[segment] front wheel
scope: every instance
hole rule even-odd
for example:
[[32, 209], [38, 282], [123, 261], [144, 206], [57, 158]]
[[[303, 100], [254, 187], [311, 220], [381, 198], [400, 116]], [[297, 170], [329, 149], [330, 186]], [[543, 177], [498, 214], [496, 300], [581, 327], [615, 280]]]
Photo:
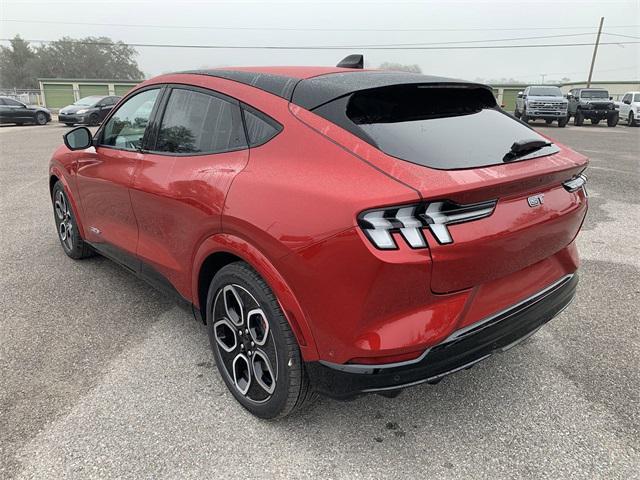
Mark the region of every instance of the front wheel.
[[88, 121], [89, 126], [96, 126], [100, 123], [100, 119], [98, 115], [96, 114], [91, 114]]
[[567, 125], [568, 121], [568, 117], [562, 117], [558, 119], [558, 126], [559, 128], [563, 128]]
[[218, 370], [230, 392], [243, 407], [256, 416], [268, 419], [285, 416], [300, 408], [309, 397], [309, 385], [297, 341], [272, 291], [260, 276], [245, 262], [236, 262], [223, 267], [214, 277], [208, 291], [206, 311], [208, 334]]
[[637, 127], [639, 126], [639, 122], [634, 118], [634, 113], [632, 112], [629, 113], [628, 121], [628, 125], [633, 127]]
[[619, 114], [617, 112], [612, 115], [609, 115], [607, 118], [607, 126], [609, 127], [613, 127], [617, 126], [619, 118]]
[[523, 110], [520, 120], [521, 119], [524, 123], [528, 123], [529, 122], [529, 118], [527, 114], [526, 109]]
[[52, 198], [54, 213], [54, 218], [60, 243], [65, 253], [70, 257], [74, 259], [79, 259], [88, 257], [93, 255], [93, 251], [89, 245], [84, 242], [77, 227], [76, 218], [69, 200], [62, 183], [59, 181], [55, 183], [52, 194]]

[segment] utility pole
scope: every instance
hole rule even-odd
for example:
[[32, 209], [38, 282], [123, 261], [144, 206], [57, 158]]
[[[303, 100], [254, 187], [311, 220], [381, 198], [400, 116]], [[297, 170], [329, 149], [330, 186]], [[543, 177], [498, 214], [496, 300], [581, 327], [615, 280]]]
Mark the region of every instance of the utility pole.
[[604, 21], [604, 17], [601, 17], [595, 45], [594, 44], [594, 49], [590, 69], [587, 84], [587, 88], [591, 87], [592, 76], [595, 62], [599, 43], [602, 30], [603, 23]]
[[548, 74], [541, 74], [541, 84], [544, 85], [545, 81], [544, 83], [545, 77]]

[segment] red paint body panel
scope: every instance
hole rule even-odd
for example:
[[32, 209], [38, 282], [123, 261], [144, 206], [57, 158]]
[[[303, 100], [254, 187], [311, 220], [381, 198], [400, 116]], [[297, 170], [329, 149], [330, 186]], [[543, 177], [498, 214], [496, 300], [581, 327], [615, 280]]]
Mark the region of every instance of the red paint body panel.
[[130, 190], [131, 200], [139, 231], [137, 255], [169, 280], [183, 297], [192, 298], [191, 285], [193, 255], [200, 244], [208, 237], [221, 231], [221, 217], [225, 196], [234, 177], [246, 166], [249, 155], [247, 150], [210, 155], [190, 156], [179, 156], [147, 154], [138, 163], [134, 181]]
[[[418, 352], [443, 340], [457, 329], [476, 322], [517, 303], [577, 269], [578, 261], [574, 240], [586, 213], [587, 202], [583, 192], [569, 193], [560, 184], [585, 169], [587, 159], [563, 146], [557, 155], [470, 170], [447, 171], [431, 169], [393, 158], [330, 122], [279, 97], [242, 83], [206, 75], [170, 74], [147, 81], [140, 85], [181, 83], [219, 91], [269, 115], [283, 126], [282, 131], [263, 146], [221, 154], [186, 157], [122, 151], [100, 148], [72, 153], [62, 146], [53, 157], [50, 172], [65, 182], [85, 238], [93, 243], [108, 242], [137, 257], [167, 278], [182, 296], [200, 308], [199, 273], [209, 255], [231, 253], [247, 262], [264, 278], [274, 292], [298, 340], [304, 359], [344, 363], [355, 358], [390, 357]], [[416, 203], [421, 200], [449, 199], [463, 204], [498, 199], [495, 212], [488, 218], [449, 227], [454, 243], [440, 246], [425, 229], [429, 248], [413, 250], [397, 235], [398, 250], [377, 250], [357, 225], [357, 214], [370, 208]], [[314, 67], [263, 67], [249, 70], [301, 78], [350, 70]], [[545, 203], [537, 209], [528, 207], [527, 195], [544, 193]]]

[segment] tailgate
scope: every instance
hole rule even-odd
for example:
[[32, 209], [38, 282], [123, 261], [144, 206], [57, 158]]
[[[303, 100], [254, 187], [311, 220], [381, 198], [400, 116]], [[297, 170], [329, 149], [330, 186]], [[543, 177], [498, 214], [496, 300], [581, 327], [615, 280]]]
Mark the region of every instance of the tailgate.
[[[439, 244], [432, 235], [428, 232], [433, 264], [431, 288], [434, 292], [443, 293], [464, 289], [490, 281], [520, 270], [551, 256], [570, 244], [579, 231], [587, 210], [586, 196], [583, 189], [570, 193], [561, 184], [537, 192], [533, 195], [519, 195], [499, 199], [492, 215], [483, 219], [448, 226], [453, 243]], [[536, 200], [529, 201], [533, 196]]]

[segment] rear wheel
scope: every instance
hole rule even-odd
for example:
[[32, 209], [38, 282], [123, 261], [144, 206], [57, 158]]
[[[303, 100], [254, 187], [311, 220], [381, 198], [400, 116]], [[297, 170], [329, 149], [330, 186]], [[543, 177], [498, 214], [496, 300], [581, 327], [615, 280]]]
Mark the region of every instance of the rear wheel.
[[563, 128], [567, 125], [568, 121], [568, 117], [563, 117], [558, 119], [558, 127]]
[[90, 246], [84, 242], [77, 227], [76, 218], [62, 183], [59, 181], [54, 185], [52, 197], [55, 221], [59, 239], [63, 249], [68, 256], [75, 259], [85, 258], [93, 255], [94, 253]]
[[577, 126], [582, 126], [584, 122], [584, 117], [583, 113], [579, 110], [577, 110], [574, 117], [574, 125]]
[[619, 114], [616, 112], [613, 114], [608, 116], [607, 119], [607, 126], [609, 127], [613, 127], [617, 126], [619, 118]]
[[551, 119], [546, 119], [545, 121], [546, 125], [551, 125], [553, 122], [553, 120]]
[[43, 112], [37, 112], [35, 117], [35, 121], [37, 125], [46, 125], [48, 121], [47, 115]]
[[514, 115], [516, 118], [520, 118], [521, 116], [521, 115], [517, 108], [514, 111]]
[[264, 281], [250, 266], [243, 262], [236, 262], [224, 267], [216, 274], [209, 287], [207, 299], [207, 328], [217, 367], [226, 385], [238, 402], [251, 413], [262, 418], [273, 418], [286, 416], [301, 407], [309, 397], [309, 384], [296, 339], [272, 291]]

